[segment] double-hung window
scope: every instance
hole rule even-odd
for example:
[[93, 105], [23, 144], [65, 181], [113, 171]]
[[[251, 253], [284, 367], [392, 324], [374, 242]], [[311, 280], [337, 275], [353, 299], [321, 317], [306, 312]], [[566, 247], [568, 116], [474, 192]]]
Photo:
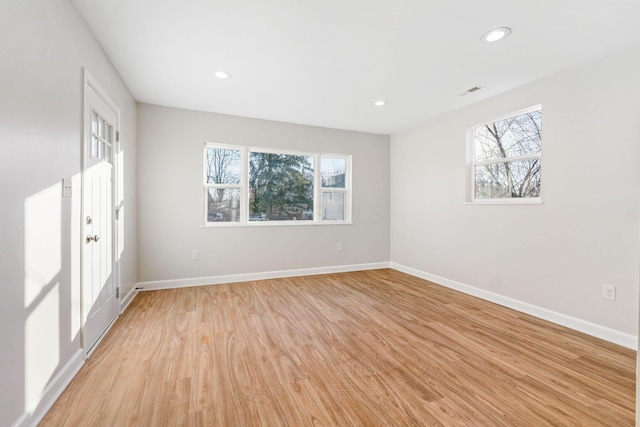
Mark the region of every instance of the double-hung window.
[[321, 165], [322, 221], [345, 221], [347, 213], [348, 194], [347, 193], [347, 158], [343, 156], [322, 156], [321, 161]]
[[541, 203], [541, 183], [542, 106], [536, 106], [495, 121], [475, 126], [470, 130], [468, 140], [468, 171], [467, 202], [527, 203]]
[[349, 223], [351, 219], [351, 190], [350, 177], [351, 155], [293, 152], [263, 148], [255, 148], [207, 143], [204, 150], [204, 225], [255, 225]]
[[242, 170], [243, 154], [242, 150], [229, 147], [221, 147], [214, 149], [205, 149], [205, 202], [206, 222], [227, 222], [238, 223], [241, 219], [241, 197], [243, 186]]

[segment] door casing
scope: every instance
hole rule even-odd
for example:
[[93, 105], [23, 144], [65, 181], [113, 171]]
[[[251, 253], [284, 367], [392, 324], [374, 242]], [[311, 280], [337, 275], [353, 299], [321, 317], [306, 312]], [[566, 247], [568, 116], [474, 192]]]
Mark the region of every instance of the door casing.
[[[115, 320], [121, 312], [120, 278], [119, 263], [117, 256], [118, 250], [119, 222], [116, 215], [117, 211], [116, 207], [120, 198], [118, 194], [119, 158], [120, 149], [119, 145], [120, 117], [120, 112], [117, 106], [100, 86], [96, 80], [85, 67], [83, 82], [84, 103], [83, 108], [83, 128], [81, 141], [82, 147], [81, 189], [80, 242], [80, 291], [81, 341], [84, 355], [86, 359], [104, 337]], [[85, 259], [84, 248], [86, 236], [84, 232], [85, 226], [85, 171], [87, 167], [87, 149], [91, 133], [91, 111], [89, 97], [89, 90], [97, 94], [106, 105], [115, 112], [116, 120], [114, 125], [115, 133], [111, 154], [112, 158], [111, 195], [111, 232], [108, 236], [111, 240], [111, 266], [112, 278], [117, 293], [116, 298], [115, 316], [107, 328], [95, 343], [87, 342], [85, 322], [91, 307], [87, 307], [85, 296], [85, 276], [84, 267]]]

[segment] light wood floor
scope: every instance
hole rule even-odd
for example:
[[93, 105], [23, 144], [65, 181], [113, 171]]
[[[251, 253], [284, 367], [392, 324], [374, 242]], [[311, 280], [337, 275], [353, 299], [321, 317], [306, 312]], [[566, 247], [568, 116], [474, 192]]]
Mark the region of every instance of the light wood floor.
[[523, 426], [632, 426], [634, 422], [635, 380], [635, 352], [430, 283], [392, 270], [371, 271], [262, 281], [141, 293], [118, 321], [40, 425], [45, 426]]

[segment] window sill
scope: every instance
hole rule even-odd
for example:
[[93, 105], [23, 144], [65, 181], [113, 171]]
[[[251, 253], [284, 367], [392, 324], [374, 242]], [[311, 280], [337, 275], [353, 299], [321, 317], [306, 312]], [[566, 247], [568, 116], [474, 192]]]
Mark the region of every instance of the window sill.
[[260, 227], [284, 227], [315, 226], [342, 225], [352, 225], [353, 221], [326, 221], [322, 222], [310, 221], [255, 221], [257, 222], [248, 223], [234, 222], [236, 223], [229, 222], [209, 223], [201, 225], [201, 228], [232, 228], [245, 227], [249, 228]]
[[465, 205], [539, 205], [543, 204], [542, 198], [530, 198], [526, 199], [520, 198], [514, 198], [512, 199], [482, 199], [464, 202]]

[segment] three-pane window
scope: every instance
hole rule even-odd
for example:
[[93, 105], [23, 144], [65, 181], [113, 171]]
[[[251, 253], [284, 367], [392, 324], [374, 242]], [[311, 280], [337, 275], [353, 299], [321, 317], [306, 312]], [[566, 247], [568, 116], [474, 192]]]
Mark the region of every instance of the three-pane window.
[[251, 149], [247, 147], [215, 144], [206, 144], [204, 154], [205, 225], [230, 224], [260, 224], [349, 223], [351, 214], [350, 175], [350, 156], [341, 154], [297, 153], [266, 149]]

